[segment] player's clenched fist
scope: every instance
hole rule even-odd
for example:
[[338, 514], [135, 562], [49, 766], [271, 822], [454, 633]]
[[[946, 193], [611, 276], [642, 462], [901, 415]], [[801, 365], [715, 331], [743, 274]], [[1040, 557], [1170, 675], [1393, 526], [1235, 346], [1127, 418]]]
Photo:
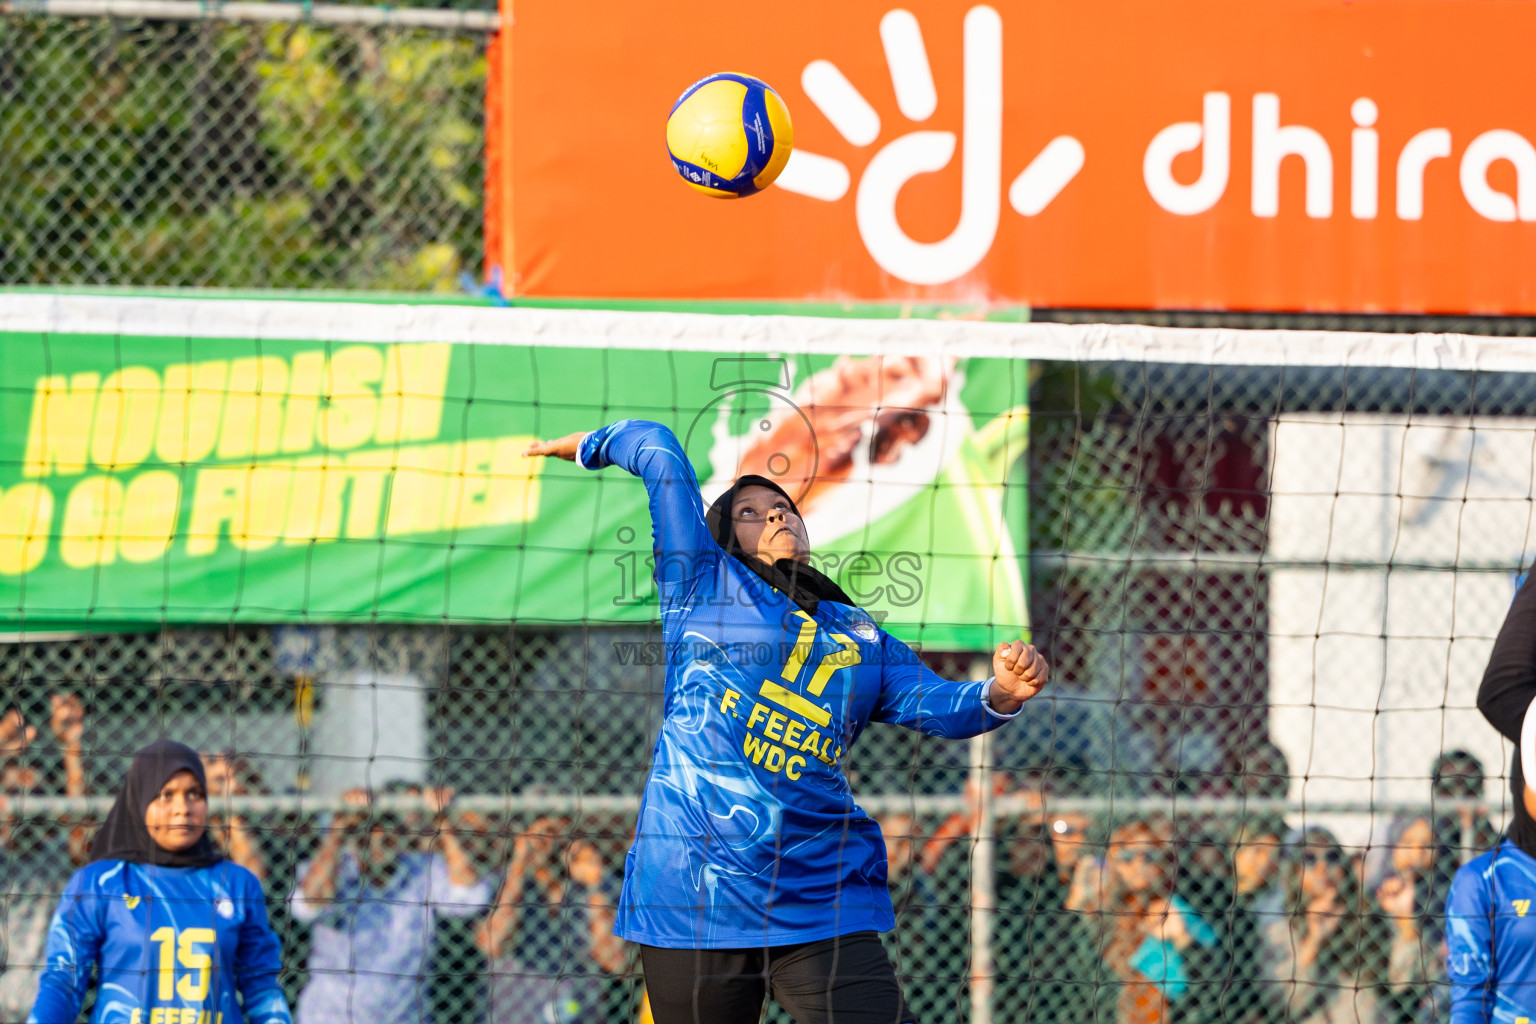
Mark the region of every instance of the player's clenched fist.
[[1049, 675], [1049, 666], [1044, 657], [1036, 648], [1018, 639], [1009, 644], [1001, 644], [994, 654], [993, 665], [994, 681], [987, 697], [993, 709], [1002, 714], [1010, 714], [1035, 695], [1046, 685]]

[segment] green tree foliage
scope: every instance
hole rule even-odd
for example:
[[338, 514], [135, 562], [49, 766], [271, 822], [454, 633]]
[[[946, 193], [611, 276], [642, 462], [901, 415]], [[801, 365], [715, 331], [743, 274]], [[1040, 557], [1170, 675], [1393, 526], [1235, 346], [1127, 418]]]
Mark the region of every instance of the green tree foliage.
[[160, 23], [5, 16], [0, 18], [0, 283], [453, 290], [460, 271], [479, 269], [483, 183], [484, 38], [399, 29], [203, 23]]

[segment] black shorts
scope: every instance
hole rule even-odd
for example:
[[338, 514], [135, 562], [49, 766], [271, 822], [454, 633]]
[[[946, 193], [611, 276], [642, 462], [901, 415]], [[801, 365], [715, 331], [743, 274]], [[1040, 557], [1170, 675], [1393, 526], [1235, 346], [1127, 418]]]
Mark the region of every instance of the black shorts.
[[645, 983], [655, 1024], [759, 1024], [765, 998], [768, 994], [800, 1024], [914, 1024], [915, 1020], [906, 1007], [894, 969], [876, 931], [865, 931], [813, 942], [761, 948], [685, 950], [640, 946]]

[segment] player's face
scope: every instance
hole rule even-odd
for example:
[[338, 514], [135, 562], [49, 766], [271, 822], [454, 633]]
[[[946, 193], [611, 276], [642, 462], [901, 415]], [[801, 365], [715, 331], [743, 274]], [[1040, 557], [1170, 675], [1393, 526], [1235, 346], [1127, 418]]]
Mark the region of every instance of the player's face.
[[202, 839], [207, 827], [208, 809], [206, 794], [191, 771], [180, 771], [166, 782], [145, 812], [145, 823], [151, 837], [163, 849], [174, 852], [190, 849]]
[[792, 509], [789, 501], [772, 489], [750, 484], [737, 492], [731, 509], [737, 540], [742, 549], [771, 564], [779, 559], [786, 558], [804, 562], [809, 560], [810, 552], [807, 534], [802, 520]]

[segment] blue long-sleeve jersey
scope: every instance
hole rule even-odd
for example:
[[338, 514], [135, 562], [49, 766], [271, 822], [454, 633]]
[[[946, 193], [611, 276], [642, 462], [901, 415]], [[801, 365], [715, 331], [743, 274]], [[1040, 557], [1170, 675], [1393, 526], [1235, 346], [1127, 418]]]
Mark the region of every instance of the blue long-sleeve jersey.
[[269, 925], [261, 884], [249, 871], [228, 861], [204, 868], [171, 868], [108, 860], [90, 864], [73, 874], [51, 923], [39, 992], [27, 1024], [74, 1024], [96, 968], [100, 979], [91, 1024], [292, 1024], [289, 1009], [277, 981], [281, 962], [280, 943]]
[[668, 948], [729, 948], [780, 945], [894, 927], [883, 841], [877, 824], [855, 804], [841, 765], [868, 721], [891, 723], [950, 738], [972, 737], [1002, 723], [983, 701], [989, 682], [949, 682], [936, 675], [857, 607], [825, 600], [811, 617], [718, 546], [707, 526], [696, 474], [672, 431], [659, 424], [627, 419], [588, 434], [579, 449], [580, 462], [589, 470], [615, 464], [642, 478], [648, 492], [666, 667], [664, 717], [626, 870], [614, 932], [631, 941]]
[[1505, 838], [1497, 847], [1462, 866], [1456, 873], [1446, 905], [1446, 935], [1449, 977], [1452, 985], [1452, 1024], [1515, 1024], [1536, 1019], [1536, 901], [1536, 861]]

